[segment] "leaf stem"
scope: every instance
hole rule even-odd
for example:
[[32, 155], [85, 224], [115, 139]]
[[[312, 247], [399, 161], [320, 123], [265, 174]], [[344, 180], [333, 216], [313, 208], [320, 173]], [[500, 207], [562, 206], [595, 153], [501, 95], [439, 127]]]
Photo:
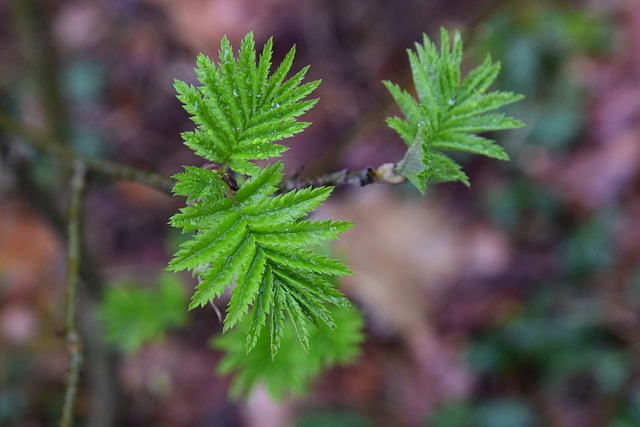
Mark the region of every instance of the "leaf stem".
[[65, 324], [68, 356], [67, 377], [63, 409], [60, 423], [60, 427], [69, 427], [73, 425], [73, 412], [75, 404], [82, 361], [82, 341], [77, 329], [77, 296], [80, 267], [80, 225], [82, 213], [82, 199], [85, 187], [86, 171], [86, 165], [80, 161], [74, 162], [74, 168], [70, 186], [70, 197], [68, 209], [67, 226], [68, 239], [67, 244], [67, 270], [65, 290]]

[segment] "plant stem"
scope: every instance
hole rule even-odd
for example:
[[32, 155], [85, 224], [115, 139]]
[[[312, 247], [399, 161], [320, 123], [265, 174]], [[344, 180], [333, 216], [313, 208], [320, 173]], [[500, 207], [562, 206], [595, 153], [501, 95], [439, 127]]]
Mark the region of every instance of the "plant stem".
[[[44, 133], [33, 129], [19, 122], [4, 115], [0, 114], [0, 128], [23, 138], [25, 142], [37, 149], [48, 153], [68, 163], [80, 162], [85, 165], [86, 169], [118, 179], [134, 181], [144, 184], [170, 194], [174, 184], [174, 180], [156, 173], [141, 170], [117, 163], [100, 160], [88, 159], [63, 146]], [[326, 174], [313, 178], [302, 178], [294, 177], [284, 180], [281, 188], [286, 191], [312, 186], [332, 185], [337, 186], [356, 186], [360, 187], [374, 183], [384, 183], [394, 185], [405, 181], [404, 177], [396, 174], [392, 164], [386, 163], [376, 168], [369, 167], [354, 171], [342, 170]]]
[[83, 163], [87, 170], [103, 174], [118, 179], [134, 181], [150, 186], [166, 193], [170, 194], [174, 184], [173, 179], [155, 173], [134, 168], [118, 163], [102, 160], [90, 159], [80, 155], [65, 147], [55, 139], [43, 132], [31, 128], [5, 115], [0, 114], [0, 127], [11, 133], [22, 137], [23, 141], [35, 148], [56, 157], [65, 162], [72, 165], [78, 162]]
[[67, 244], [67, 272], [65, 290], [65, 324], [68, 356], [67, 379], [63, 410], [60, 423], [60, 427], [71, 427], [73, 423], [73, 415], [82, 363], [82, 341], [77, 330], [77, 299], [80, 265], [80, 225], [82, 213], [82, 199], [85, 187], [86, 165], [80, 161], [75, 161], [73, 175], [71, 179], [67, 224], [68, 239]]
[[334, 186], [353, 186], [360, 187], [375, 183], [382, 183], [392, 185], [400, 184], [406, 181], [406, 178], [396, 173], [394, 163], [386, 163], [381, 165], [377, 168], [369, 167], [354, 171], [350, 171], [346, 169], [312, 178], [302, 178], [294, 177], [283, 180], [281, 187], [282, 191], [289, 191], [295, 189], [299, 189], [311, 186], [316, 187], [329, 185]]
[[[103, 332], [95, 318], [95, 307], [101, 298], [104, 281], [84, 241], [80, 238], [80, 265], [79, 278], [84, 292], [79, 298], [84, 296], [78, 322], [83, 339], [82, 346], [84, 358], [83, 369], [88, 378], [88, 385], [91, 390], [88, 404], [89, 408], [86, 423], [86, 427], [110, 427], [118, 425], [121, 394], [118, 378], [115, 374], [117, 365], [117, 355], [109, 351], [104, 343]], [[48, 192], [34, 184], [29, 172], [26, 158], [16, 158], [10, 164], [17, 180], [16, 186], [31, 205], [49, 224], [66, 246], [68, 235], [66, 219], [55, 200], [60, 196], [55, 192]], [[71, 173], [74, 165], [68, 165]]]

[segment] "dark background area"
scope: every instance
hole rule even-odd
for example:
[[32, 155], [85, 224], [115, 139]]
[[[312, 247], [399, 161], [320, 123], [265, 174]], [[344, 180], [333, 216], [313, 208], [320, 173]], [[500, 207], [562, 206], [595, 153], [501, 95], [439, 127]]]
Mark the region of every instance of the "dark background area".
[[[125, 284], [153, 290], [182, 237], [166, 223], [183, 201], [141, 184], [92, 176], [85, 201], [84, 234], [89, 263], [83, 264], [80, 311], [86, 352], [78, 406], [79, 426], [417, 426], [450, 427], [588, 426], [631, 427], [640, 424], [640, 3], [636, 1], [423, 1], [159, 0], [65, 1], [12, 0], [0, 3], [0, 116], [40, 130], [87, 157], [114, 161], [167, 176], [201, 162], [181, 143], [180, 132], [193, 127], [174, 94], [173, 78], [194, 82], [195, 55], [200, 51], [215, 58], [221, 37], [226, 34], [236, 48], [246, 32], [253, 31], [259, 47], [273, 35], [276, 62], [296, 44], [295, 71], [310, 63], [309, 80], [322, 79], [317, 105], [304, 117], [314, 125], [284, 144], [292, 148], [283, 157], [288, 172], [311, 176], [344, 168], [358, 169], [401, 159], [405, 145], [386, 125], [383, 118], [398, 113], [380, 80], [390, 80], [410, 89], [411, 81], [406, 51], [425, 33], [436, 38], [439, 26], [463, 31], [467, 70], [489, 53], [504, 64], [497, 87], [528, 96], [508, 111], [528, 127], [495, 135], [513, 159], [509, 162], [460, 157], [473, 185], [447, 184], [430, 186], [426, 199], [407, 186], [340, 189], [318, 212], [318, 217], [354, 220], [358, 224], [335, 244], [334, 253], [344, 259], [355, 273], [340, 285], [365, 315], [367, 337], [361, 357], [351, 366], [332, 369], [319, 379], [308, 395], [276, 404], [259, 388], [246, 403], [227, 399], [229, 380], [214, 374], [221, 355], [209, 347], [209, 339], [222, 330], [213, 309], [190, 310], [186, 326], [170, 330], [164, 339], [146, 344], [137, 352], [121, 352], [105, 343], [97, 311], [104, 291]], [[63, 398], [66, 363], [63, 319], [65, 260], [64, 225], [69, 169], [64, 162], [32, 147], [0, 123], [0, 425], [34, 427], [56, 424]], [[195, 285], [189, 275], [180, 277], [186, 290]]]

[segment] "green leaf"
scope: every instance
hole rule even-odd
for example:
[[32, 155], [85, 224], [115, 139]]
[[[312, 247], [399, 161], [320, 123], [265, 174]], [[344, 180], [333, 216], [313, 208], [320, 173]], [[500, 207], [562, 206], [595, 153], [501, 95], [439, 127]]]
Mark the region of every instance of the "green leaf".
[[160, 278], [157, 289], [145, 289], [135, 286], [111, 286], [106, 289], [104, 297], [99, 308], [99, 316], [105, 328], [105, 336], [108, 343], [126, 353], [132, 353], [138, 350], [145, 343], [161, 339], [169, 328], [184, 326], [187, 321], [187, 314], [184, 308], [186, 300], [186, 295], [177, 276], [165, 274]]
[[[293, 320], [299, 340], [306, 349], [309, 345], [307, 320], [334, 328], [334, 321], [324, 306], [326, 302], [341, 306], [349, 306], [347, 299], [331, 285], [333, 278], [352, 273], [342, 263], [307, 249], [335, 238], [350, 227], [351, 223], [331, 220], [319, 221], [300, 220], [319, 205], [331, 194], [331, 187], [311, 188], [275, 195], [283, 176], [283, 164], [279, 162], [265, 168], [241, 185], [235, 194], [235, 200], [226, 198], [216, 204], [207, 204], [208, 199], [183, 208], [171, 220], [171, 224], [189, 231], [198, 230], [191, 240], [184, 243], [169, 264], [168, 269], [175, 271], [190, 269], [198, 275], [199, 283], [189, 308], [204, 305], [221, 294], [228, 286], [233, 288], [224, 324], [225, 332], [239, 323], [251, 310], [251, 330], [247, 337], [246, 348], [249, 352], [260, 338], [260, 330], [266, 323], [271, 327], [271, 350], [274, 358], [279, 349], [286, 316]], [[188, 168], [181, 176], [178, 185], [182, 195], [208, 175]]]
[[198, 127], [195, 131], [183, 133], [184, 142], [200, 156], [208, 160], [229, 166], [238, 173], [254, 175], [260, 170], [250, 161], [280, 156], [287, 148], [274, 142], [290, 137], [306, 128], [310, 123], [296, 121], [298, 117], [303, 114], [315, 104], [316, 100], [303, 100], [321, 83], [317, 81], [302, 84], [308, 67], [303, 68], [289, 80], [285, 79], [291, 68], [295, 52], [293, 48], [270, 77], [272, 50], [272, 39], [265, 44], [257, 64], [253, 34], [249, 33], [242, 41], [236, 59], [230, 42], [226, 37], [222, 40], [217, 64], [203, 54], [198, 55], [196, 73], [201, 84], [198, 88], [176, 80], [174, 86], [184, 107]]
[[462, 41], [459, 32], [455, 31], [452, 42], [446, 30], [442, 29], [440, 49], [424, 34], [423, 44], [416, 44], [415, 51], [408, 52], [415, 87], [418, 99], [391, 82], [383, 82], [406, 118], [393, 117], [387, 119], [388, 125], [397, 132], [409, 147], [404, 157], [397, 165], [397, 170], [411, 182], [420, 192], [424, 193], [428, 182], [459, 181], [469, 185], [468, 178], [456, 162], [440, 151], [459, 151], [482, 155], [501, 160], [508, 160], [508, 154], [491, 139], [477, 134], [519, 127], [523, 125], [519, 120], [492, 111], [524, 98], [520, 95], [507, 92], [485, 92], [497, 77], [500, 67], [499, 63], [493, 63], [489, 57], [480, 65], [474, 69], [461, 81]]

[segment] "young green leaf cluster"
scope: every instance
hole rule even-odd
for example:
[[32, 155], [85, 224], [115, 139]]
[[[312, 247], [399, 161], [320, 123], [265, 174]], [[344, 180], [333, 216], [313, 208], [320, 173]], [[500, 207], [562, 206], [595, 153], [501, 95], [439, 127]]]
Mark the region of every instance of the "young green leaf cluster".
[[304, 68], [289, 79], [284, 81], [293, 63], [295, 48], [290, 50], [283, 61], [271, 75], [272, 39], [267, 41], [256, 65], [255, 43], [251, 32], [243, 40], [236, 60], [231, 44], [226, 37], [222, 39], [218, 65], [201, 53], [197, 58], [196, 74], [202, 86], [194, 87], [176, 79], [175, 84], [179, 99], [198, 127], [195, 131], [189, 131], [182, 134], [184, 142], [200, 156], [206, 159], [223, 165], [238, 173], [253, 175], [260, 170], [251, 160], [276, 157], [288, 149], [284, 146], [272, 143], [292, 136], [306, 128], [310, 123], [295, 120], [315, 104], [317, 100], [302, 100], [320, 85], [320, 80], [301, 84], [309, 67]]
[[[236, 371], [233, 393], [249, 392], [259, 380], [264, 382], [273, 395], [280, 396], [286, 391], [302, 391], [321, 368], [356, 357], [362, 320], [335, 286], [336, 277], [352, 274], [344, 264], [311, 250], [350, 228], [352, 224], [344, 221], [312, 221], [304, 218], [330, 196], [333, 187], [310, 187], [283, 193], [283, 166], [280, 161], [262, 168], [253, 162], [280, 156], [287, 148], [276, 143], [303, 130], [309, 123], [296, 120], [317, 102], [305, 99], [320, 82], [302, 83], [308, 66], [287, 80], [295, 52], [293, 48], [272, 72], [272, 40], [267, 41], [258, 58], [252, 33], [243, 39], [236, 57], [227, 38], [222, 40], [217, 64], [202, 54], [198, 56], [196, 74], [201, 85], [196, 87], [176, 80], [178, 96], [197, 128], [182, 134], [185, 144], [210, 163], [202, 167], [185, 166], [185, 171], [175, 176], [174, 194], [187, 197], [187, 205], [170, 219], [171, 225], [193, 235], [177, 252], [167, 268], [174, 271], [192, 270], [199, 282], [189, 308], [203, 306], [232, 288], [224, 324], [225, 335], [215, 340], [215, 346], [227, 352], [220, 369], [224, 373]], [[402, 161], [384, 170], [392, 171], [395, 183], [408, 179], [424, 194], [428, 182], [457, 181], [470, 184], [460, 166], [442, 151], [463, 151], [505, 160], [509, 156], [490, 139], [479, 133], [519, 127], [522, 123], [494, 110], [522, 98], [514, 93], [497, 91], [485, 93], [498, 74], [499, 66], [488, 58], [461, 80], [462, 42], [459, 32], [454, 33], [452, 47], [447, 32], [442, 29], [440, 50], [426, 37], [409, 56], [418, 100], [394, 83], [384, 82], [406, 118], [388, 118], [388, 126], [396, 130], [409, 147]]]
[[[264, 328], [270, 329], [270, 356], [275, 357], [281, 344], [286, 317], [290, 318], [304, 350], [309, 350], [309, 321], [335, 329], [335, 324], [325, 302], [348, 308], [349, 302], [333, 285], [333, 278], [352, 273], [342, 263], [314, 252], [309, 248], [335, 238], [352, 225], [344, 221], [311, 221], [302, 219], [331, 195], [332, 187], [307, 188], [276, 195], [283, 178], [283, 164], [279, 162], [261, 169], [251, 161], [280, 155], [286, 148], [273, 142], [300, 132], [309, 124], [295, 120], [316, 102], [303, 100], [319, 83], [301, 84], [307, 68], [285, 81], [293, 60], [293, 48], [270, 77], [272, 42], [268, 40], [257, 64], [253, 37], [251, 33], [242, 41], [237, 60], [226, 37], [222, 42], [217, 66], [201, 54], [198, 58], [197, 77], [204, 86], [194, 87], [176, 81], [179, 98], [198, 126], [198, 130], [182, 134], [187, 145], [214, 165], [207, 168], [186, 167], [184, 172], [176, 175], [175, 194], [186, 196], [190, 203], [170, 219], [170, 224], [194, 235], [175, 255], [168, 268], [174, 271], [189, 269], [196, 273], [200, 282], [189, 307], [202, 306], [220, 296], [228, 286], [233, 288], [224, 323], [225, 332], [247, 315], [249, 319], [245, 347], [247, 353], [254, 348]], [[234, 178], [238, 173], [251, 177], [238, 186]]]
[[458, 31], [454, 33], [452, 46], [447, 32], [442, 28], [440, 52], [425, 34], [422, 45], [416, 43], [416, 52], [408, 51], [411, 68], [418, 99], [392, 82], [384, 82], [406, 118], [393, 117], [387, 120], [390, 127], [396, 131], [409, 147], [404, 158], [397, 166], [397, 171], [408, 179], [420, 191], [424, 194], [428, 182], [459, 181], [469, 185], [469, 180], [458, 164], [442, 150], [460, 151], [483, 155], [501, 160], [508, 160], [508, 155], [494, 141], [477, 134], [493, 131], [522, 127], [521, 121], [493, 111], [518, 100], [523, 96], [508, 92], [496, 91], [485, 93], [498, 75], [500, 64], [492, 62], [489, 57], [461, 81], [462, 40]]
[[323, 323], [333, 328], [335, 324], [324, 306], [324, 301], [348, 307], [348, 300], [329, 282], [333, 277], [350, 274], [349, 268], [337, 261], [307, 249], [333, 238], [350, 227], [351, 223], [343, 221], [309, 221], [300, 219], [323, 202], [331, 193], [331, 187], [310, 188], [273, 196], [282, 178], [282, 162], [264, 168], [239, 188], [234, 198], [226, 198], [214, 205], [205, 199], [183, 209], [171, 218], [171, 224], [188, 232], [197, 231], [193, 239], [185, 243], [169, 264], [171, 270], [192, 269], [207, 266], [199, 275], [200, 281], [190, 307], [202, 306], [220, 295], [231, 283], [235, 282], [224, 325], [225, 331], [234, 326], [253, 307], [246, 345], [247, 352], [254, 347], [264, 325], [268, 324], [271, 330], [271, 345], [274, 357], [279, 347], [286, 313], [292, 318], [302, 346], [308, 351], [307, 317], [315, 323]]

